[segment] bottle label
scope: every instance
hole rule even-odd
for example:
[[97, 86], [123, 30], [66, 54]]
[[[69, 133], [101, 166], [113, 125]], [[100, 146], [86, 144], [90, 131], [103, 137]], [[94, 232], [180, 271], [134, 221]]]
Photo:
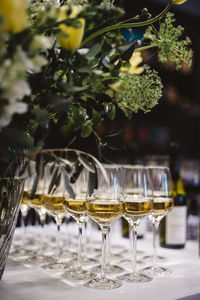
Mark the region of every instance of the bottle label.
[[187, 207], [185, 206], [175, 206], [171, 212], [166, 216], [166, 244], [170, 244], [174, 245], [181, 244], [185, 244], [186, 238], [186, 229], [187, 211]]

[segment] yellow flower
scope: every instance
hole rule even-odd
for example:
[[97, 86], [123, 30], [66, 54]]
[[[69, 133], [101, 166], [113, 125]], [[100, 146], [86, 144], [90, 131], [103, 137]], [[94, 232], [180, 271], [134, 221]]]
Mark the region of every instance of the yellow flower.
[[[77, 27], [79, 28], [72, 26], [68, 26], [64, 24], [60, 24], [59, 27], [61, 31], [61, 32], [58, 37], [58, 40], [61, 46], [68, 50], [74, 51], [79, 48], [84, 34], [85, 23], [85, 19], [83, 18], [78, 18], [77, 21], [81, 24]], [[66, 5], [61, 7], [60, 12], [59, 21], [65, 20], [67, 18], [75, 18], [79, 14], [83, 7], [79, 6], [75, 6], [71, 7], [72, 11], [70, 15], [67, 15], [66, 11], [70, 8]]]
[[139, 64], [142, 63], [143, 59], [142, 58], [141, 52], [134, 52], [132, 56], [129, 61], [130, 65], [130, 67], [129, 68], [125, 67], [121, 67], [120, 70], [123, 72], [128, 72], [130, 74], [141, 74], [144, 70], [144, 68], [142, 67], [138, 67]]
[[171, 1], [173, 4], [180, 5], [186, 2], [188, 0], [171, 0]]
[[25, 0], [0, 0], [0, 15], [1, 19], [0, 24], [0, 32], [8, 32], [17, 33], [23, 31], [26, 26], [26, 20], [27, 22], [26, 15], [26, 9]]

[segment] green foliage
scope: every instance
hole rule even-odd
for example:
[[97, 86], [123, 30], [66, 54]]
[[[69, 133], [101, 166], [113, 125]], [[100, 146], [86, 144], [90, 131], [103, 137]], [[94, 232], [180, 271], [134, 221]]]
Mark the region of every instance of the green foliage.
[[183, 34], [184, 28], [180, 26], [175, 27], [175, 19], [173, 13], [169, 13], [166, 15], [165, 22], [161, 23], [158, 31], [152, 26], [148, 27], [145, 33], [144, 37], [150, 40], [150, 46], [158, 48], [158, 58], [160, 62], [164, 63], [169, 62], [173, 62], [175, 65], [178, 71], [181, 67], [183, 62], [187, 63], [188, 66], [190, 66], [192, 57], [192, 51], [189, 47], [191, 46], [191, 40], [187, 37], [183, 40]]
[[145, 113], [150, 111], [158, 102], [162, 95], [162, 84], [160, 78], [155, 70], [151, 70], [149, 66], [145, 66], [145, 72], [141, 75], [132, 74], [124, 73], [121, 75], [122, 83], [122, 91], [120, 94], [121, 100], [117, 105], [124, 111], [125, 115], [129, 118], [130, 111], [136, 113], [140, 110], [144, 111]]
[[[158, 22], [166, 13], [170, 7], [170, 3], [157, 17], [152, 19], [144, 14], [141, 18], [149, 20], [133, 23], [122, 19], [125, 11], [113, 5], [113, 0], [60, 0], [60, 6], [68, 5], [70, 13], [73, 9], [73, 5], [82, 5], [82, 10], [72, 18], [69, 13], [65, 20], [59, 21], [60, 8], [56, 0], [31, 0], [28, 9], [28, 23], [26, 29], [18, 34], [6, 33], [0, 33], [0, 138], [1, 146], [0, 160], [4, 154], [4, 159], [18, 153], [20, 158], [24, 150], [32, 152], [39, 149], [49, 147], [57, 136], [62, 138], [62, 144], [66, 147], [72, 146], [77, 136], [83, 138], [93, 135], [97, 143], [97, 152], [102, 147], [107, 146], [114, 148], [104, 137], [99, 136], [97, 128], [106, 119], [114, 120], [117, 112], [118, 107], [123, 110], [127, 118], [131, 119], [132, 113], [141, 110], [148, 113], [153, 106], [157, 104], [162, 94], [162, 85], [157, 73], [146, 66], [144, 74], [139, 75], [122, 73], [121, 67], [130, 66], [129, 60], [134, 51], [140, 51], [140, 44], [137, 40], [130, 44], [126, 45], [121, 28], [140, 27], [155, 23], [155, 25], [148, 28], [145, 35], [147, 43], [141, 49], [155, 47], [159, 48], [158, 55], [161, 62], [173, 61], [179, 69], [182, 61], [191, 62], [191, 50], [187, 50], [190, 43], [189, 39], [181, 40], [183, 28], [174, 26], [174, 19], [172, 15], [168, 14], [165, 21]], [[80, 18], [85, 19], [85, 29], [83, 39], [79, 49], [71, 52], [63, 48], [59, 43], [60, 23], [74, 27], [80, 26]], [[59, 182], [60, 174], [58, 171], [52, 183], [52, 191]], [[121, 86], [117, 92], [113, 87], [116, 82], [120, 82]], [[66, 187], [73, 194], [70, 189], [67, 176], [65, 176]], [[158, 24], [159, 30], [154, 29]]]

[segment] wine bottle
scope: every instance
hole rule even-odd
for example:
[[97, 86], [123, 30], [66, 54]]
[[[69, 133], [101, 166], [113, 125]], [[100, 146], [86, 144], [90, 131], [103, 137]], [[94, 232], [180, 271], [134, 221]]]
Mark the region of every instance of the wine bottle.
[[174, 207], [170, 213], [161, 221], [160, 228], [160, 244], [162, 247], [176, 249], [184, 248], [186, 241], [187, 214], [187, 208], [186, 195], [183, 183], [181, 179], [179, 171], [180, 169], [180, 165], [178, 157], [178, 145], [174, 143], [170, 145], [170, 167], [172, 178], [173, 183], [174, 203]]

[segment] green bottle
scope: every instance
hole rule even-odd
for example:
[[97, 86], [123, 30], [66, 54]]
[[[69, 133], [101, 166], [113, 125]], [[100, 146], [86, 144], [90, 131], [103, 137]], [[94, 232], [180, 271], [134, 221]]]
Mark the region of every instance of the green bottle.
[[184, 248], [186, 243], [187, 215], [187, 206], [186, 195], [183, 183], [180, 177], [180, 164], [178, 156], [178, 145], [174, 143], [170, 147], [170, 168], [172, 177], [174, 193], [174, 207], [170, 213], [161, 221], [160, 228], [160, 244], [162, 247], [176, 249]]

